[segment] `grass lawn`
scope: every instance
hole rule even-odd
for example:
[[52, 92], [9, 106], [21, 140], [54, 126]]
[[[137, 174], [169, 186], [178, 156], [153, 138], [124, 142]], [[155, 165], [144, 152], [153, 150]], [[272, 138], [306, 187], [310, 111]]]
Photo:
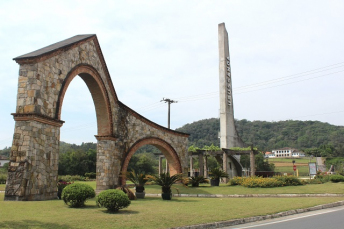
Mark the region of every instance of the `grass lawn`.
[[[300, 163], [304, 164], [306, 163], [307, 165], [310, 161], [309, 162], [309, 157], [305, 157], [303, 158], [269, 158], [268, 161], [271, 162], [276, 163], [274, 162], [287, 163], [292, 163], [292, 162], [294, 159], [296, 164]], [[312, 158], [311, 162], [316, 162], [316, 158], [314, 156], [313, 159]]]
[[[196, 188], [194, 187], [185, 187], [178, 184], [172, 186], [178, 189], [178, 191], [173, 188], [172, 191], [175, 195], [179, 192], [181, 194], [222, 194], [226, 195], [233, 194], [314, 194], [323, 193], [344, 194], [344, 183], [333, 183], [330, 182], [322, 184], [305, 185], [299, 186], [291, 186], [271, 188], [248, 188], [240, 186], [230, 186], [222, 184], [218, 187], [212, 187], [208, 184], [202, 185]], [[145, 189], [146, 193], [157, 194], [161, 193], [161, 187], [157, 185], [145, 185]], [[90, 181], [82, 182], [78, 181], [78, 183], [82, 183], [90, 185], [92, 188], [96, 189], [96, 181]], [[5, 191], [5, 185], [1, 183], [0, 187], [0, 191]]]
[[[180, 194], [222, 194], [226, 195], [233, 194], [310, 194], [325, 193], [344, 194], [344, 183], [331, 183], [329, 182], [324, 184], [319, 184], [296, 186], [291, 186], [271, 188], [248, 188], [240, 186], [235, 186], [221, 185], [218, 187], [212, 187], [208, 185], [204, 185], [196, 188], [192, 187], [184, 187], [181, 185], [174, 185], [174, 187], [178, 188]], [[156, 185], [146, 185], [145, 187], [146, 193], [152, 193], [156, 194], [161, 193], [161, 187]], [[177, 190], [172, 189], [173, 194], [178, 194]]]
[[131, 205], [128, 208], [121, 210], [116, 214], [108, 214], [105, 209], [96, 207], [94, 198], [86, 203], [86, 207], [78, 209], [69, 208], [61, 200], [43, 201], [25, 201], [21, 202], [3, 201], [4, 193], [0, 193], [0, 228], [48, 228], [52, 229], [57, 228], [151, 228], [165, 228], [234, 219], [259, 215], [263, 215], [275, 213], [292, 209], [302, 208], [343, 200], [344, 197], [308, 198], [292, 198], [187, 198], [174, 198], [170, 201], [164, 201], [160, 198], [156, 198], [148, 197], [144, 199], [132, 201]]
[[[277, 167], [276, 165], [275, 170], [275, 172], [281, 172], [283, 176], [283, 173], [294, 174], [293, 167], [291, 166], [279, 166]], [[307, 166], [297, 166], [297, 168], [299, 172], [299, 176], [309, 176], [309, 167]]]

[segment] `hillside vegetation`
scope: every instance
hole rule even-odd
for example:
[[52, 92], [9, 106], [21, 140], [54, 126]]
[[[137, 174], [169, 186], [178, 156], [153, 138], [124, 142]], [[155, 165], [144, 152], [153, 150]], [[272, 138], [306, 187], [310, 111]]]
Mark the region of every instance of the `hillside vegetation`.
[[[238, 133], [242, 140], [249, 145], [252, 144], [262, 151], [269, 151], [284, 147], [290, 147], [299, 149], [324, 148], [324, 150], [332, 151], [336, 151], [335, 155], [330, 156], [344, 156], [344, 127], [331, 125], [327, 123], [323, 123], [318, 121], [293, 121], [293, 120], [274, 122], [258, 121], [249, 121], [245, 119], [242, 120], [236, 120], [235, 122]], [[175, 130], [191, 134], [189, 138], [189, 145], [194, 145], [200, 148], [204, 146], [213, 144], [219, 146], [218, 132], [219, 132], [220, 123], [218, 118], [211, 118], [198, 121], [185, 125]]]

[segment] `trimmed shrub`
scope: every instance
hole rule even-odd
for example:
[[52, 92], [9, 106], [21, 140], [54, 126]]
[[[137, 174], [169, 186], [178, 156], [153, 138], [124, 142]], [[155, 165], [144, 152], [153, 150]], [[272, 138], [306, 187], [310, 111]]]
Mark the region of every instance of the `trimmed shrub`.
[[274, 176], [276, 177], [272, 177], [282, 182], [283, 184], [283, 186], [294, 186], [303, 185], [302, 183], [297, 177], [293, 176]]
[[230, 180], [228, 184], [232, 186], [239, 185], [241, 185], [245, 178], [246, 179], [245, 177], [244, 177], [234, 177], [231, 179]]
[[244, 179], [241, 185], [245, 187], [252, 188], [260, 187], [261, 188], [279, 187], [283, 186], [283, 182], [278, 180], [275, 178], [271, 178], [253, 177], [246, 177], [248, 178]]
[[65, 204], [69, 205], [71, 207], [83, 207], [87, 199], [93, 198], [95, 197], [95, 193], [94, 189], [90, 186], [85, 184], [75, 183], [73, 184], [68, 185], [63, 189], [62, 194], [62, 199], [64, 200]]
[[108, 209], [108, 211], [116, 212], [120, 210], [129, 206], [131, 202], [126, 194], [122, 191], [118, 189], [110, 189], [108, 190], [102, 191], [96, 198], [96, 203], [98, 207], [104, 207]]
[[336, 183], [340, 182], [344, 182], [344, 176], [340, 175], [331, 175], [329, 179], [331, 180], [329, 181]]

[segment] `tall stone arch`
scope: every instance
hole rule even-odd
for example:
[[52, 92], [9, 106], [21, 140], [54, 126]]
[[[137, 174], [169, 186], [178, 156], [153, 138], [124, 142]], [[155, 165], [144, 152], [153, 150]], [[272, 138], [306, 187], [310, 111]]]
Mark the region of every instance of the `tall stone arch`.
[[97, 119], [97, 171], [97, 191], [120, 186], [119, 175], [128, 154], [140, 139], [158, 139], [170, 146], [167, 151], [163, 148], [166, 155], [171, 158], [173, 164], [179, 164], [178, 172], [187, 172], [187, 140], [188, 134], [177, 132], [163, 127], [145, 118], [122, 103], [118, 99], [102, 53], [96, 35], [89, 35], [78, 35], [30, 53], [18, 57], [13, 59], [20, 65], [19, 74], [16, 113], [12, 114], [15, 121], [15, 127], [11, 151], [9, 169], [5, 195], [5, 200], [40, 200], [55, 199], [57, 191], [56, 187], [58, 171], [60, 128], [64, 123], [61, 119], [63, 100], [69, 85], [73, 78], [78, 75], [83, 79], [90, 91], [95, 107]]

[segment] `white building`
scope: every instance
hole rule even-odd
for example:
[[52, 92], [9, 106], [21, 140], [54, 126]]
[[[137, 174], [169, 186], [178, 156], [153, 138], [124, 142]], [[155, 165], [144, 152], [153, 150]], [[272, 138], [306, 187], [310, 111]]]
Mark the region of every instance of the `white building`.
[[4, 156], [0, 155], [0, 168], [2, 168], [5, 163], [9, 163], [9, 158]]
[[293, 157], [297, 158], [301, 157], [305, 157], [305, 156], [304, 152], [300, 151], [300, 150], [287, 147], [284, 148], [273, 150], [272, 151], [270, 154], [266, 155], [269, 158], [278, 158], [276, 157], [285, 158], [289, 158]]

